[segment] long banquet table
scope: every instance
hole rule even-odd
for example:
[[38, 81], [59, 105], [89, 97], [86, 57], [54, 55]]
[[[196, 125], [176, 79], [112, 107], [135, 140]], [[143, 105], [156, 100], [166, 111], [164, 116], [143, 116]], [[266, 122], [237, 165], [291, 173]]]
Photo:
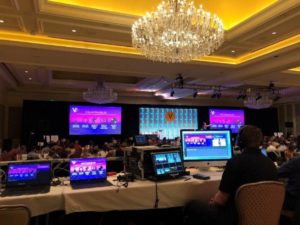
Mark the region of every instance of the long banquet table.
[[[19, 204], [26, 205], [31, 211], [32, 216], [37, 216], [60, 210], [64, 210], [68, 214], [76, 212], [85, 212], [89, 211], [100, 212], [105, 212], [115, 210], [134, 210], [153, 209], [156, 198], [156, 183], [148, 180], [138, 180], [129, 183], [127, 188], [122, 185], [117, 186], [116, 176], [110, 176], [107, 180], [114, 185], [102, 187], [79, 189], [73, 190], [70, 185], [56, 186], [51, 187], [50, 192], [45, 194], [28, 195], [0, 197], [0, 205], [12, 205]], [[188, 201], [192, 199], [200, 199], [207, 202], [213, 194], [217, 191], [222, 172], [204, 172], [212, 177], [210, 180], [197, 180], [188, 176], [184, 178], [169, 181], [157, 182], [158, 203], [157, 208], [167, 208], [183, 206]]]

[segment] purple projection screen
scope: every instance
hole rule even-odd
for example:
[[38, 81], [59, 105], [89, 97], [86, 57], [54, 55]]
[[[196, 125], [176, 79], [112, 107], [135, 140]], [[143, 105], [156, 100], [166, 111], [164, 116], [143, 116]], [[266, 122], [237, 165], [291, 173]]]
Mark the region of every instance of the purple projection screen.
[[69, 110], [69, 135], [100, 135], [117, 134], [121, 134], [121, 107], [116, 107], [94, 106], [86, 106], [70, 105]]
[[230, 129], [232, 133], [238, 133], [240, 127], [244, 126], [245, 123], [244, 118], [244, 110], [224, 109], [211, 109], [209, 110], [210, 128], [213, 129]]

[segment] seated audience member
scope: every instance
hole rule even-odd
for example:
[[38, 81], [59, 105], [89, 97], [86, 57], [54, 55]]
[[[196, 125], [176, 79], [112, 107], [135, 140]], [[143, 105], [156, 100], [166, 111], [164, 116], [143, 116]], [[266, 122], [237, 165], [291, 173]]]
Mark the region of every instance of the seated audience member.
[[262, 155], [259, 147], [261, 144], [263, 136], [260, 129], [251, 125], [247, 125], [240, 130], [238, 144], [242, 150], [241, 154], [229, 160], [227, 163], [220, 183], [219, 190], [211, 199], [209, 203], [205, 203], [195, 200], [187, 204], [185, 210], [185, 224], [190, 225], [198, 224], [205, 225], [211, 225], [228, 224], [233, 225], [238, 224], [238, 216], [235, 207], [234, 200], [237, 189], [242, 185], [255, 182], [264, 181], [277, 180], [277, 170], [273, 162], [268, 158]]
[[285, 201], [284, 204], [283, 209], [293, 211], [296, 206], [298, 200], [299, 202], [300, 194], [300, 157], [295, 157], [290, 160], [286, 162], [279, 168], [278, 173], [279, 178], [288, 178], [286, 189]]
[[292, 159], [293, 157], [294, 159], [294, 156], [296, 149], [295, 145], [291, 144], [285, 149], [284, 154], [284, 161], [288, 161]]

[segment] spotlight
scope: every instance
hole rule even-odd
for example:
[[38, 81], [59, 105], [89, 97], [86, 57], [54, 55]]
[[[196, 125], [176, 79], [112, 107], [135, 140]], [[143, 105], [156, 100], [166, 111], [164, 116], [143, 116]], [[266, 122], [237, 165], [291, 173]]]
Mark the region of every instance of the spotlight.
[[222, 94], [220, 88], [218, 89], [214, 89], [214, 93], [212, 94], [211, 98], [215, 98], [219, 99], [220, 98]]
[[196, 98], [198, 93], [197, 89], [196, 91], [195, 89], [193, 96], [193, 98]]
[[263, 96], [259, 93], [257, 93], [256, 101], [260, 100], [262, 97]]
[[170, 96], [173, 97], [175, 93], [176, 92], [172, 89], [170, 93]]
[[275, 102], [276, 102], [281, 98], [280, 95], [278, 95], [272, 100]]
[[238, 97], [237, 95], [237, 100], [241, 100], [239, 99], [245, 100], [247, 97], [246, 93], [247, 92], [243, 91], [244, 92], [240, 91]]
[[178, 74], [177, 78], [175, 79], [176, 83], [177, 84], [179, 88], [183, 88], [184, 82], [183, 78], [181, 74]]
[[269, 90], [273, 90], [275, 87], [275, 85], [271, 80], [268, 87]]

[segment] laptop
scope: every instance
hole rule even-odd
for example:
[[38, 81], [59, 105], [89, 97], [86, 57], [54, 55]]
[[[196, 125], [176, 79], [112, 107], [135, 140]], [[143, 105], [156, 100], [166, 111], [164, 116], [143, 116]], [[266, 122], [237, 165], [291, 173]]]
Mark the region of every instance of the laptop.
[[151, 153], [151, 155], [154, 171], [154, 177], [149, 179], [160, 180], [164, 180], [177, 178], [181, 177], [185, 175], [185, 171], [181, 157], [180, 152], [178, 151], [170, 151], [166, 152], [155, 152]]
[[52, 177], [51, 170], [51, 162], [24, 162], [20, 163], [12, 163], [8, 164], [7, 176], [5, 190], [1, 194], [2, 196], [21, 195], [32, 194], [45, 193], [49, 192]]
[[73, 189], [90, 188], [94, 187], [109, 186], [112, 184], [107, 181], [107, 162], [106, 158], [100, 157], [98, 158], [80, 158], [70, 159], [70, 182]]

